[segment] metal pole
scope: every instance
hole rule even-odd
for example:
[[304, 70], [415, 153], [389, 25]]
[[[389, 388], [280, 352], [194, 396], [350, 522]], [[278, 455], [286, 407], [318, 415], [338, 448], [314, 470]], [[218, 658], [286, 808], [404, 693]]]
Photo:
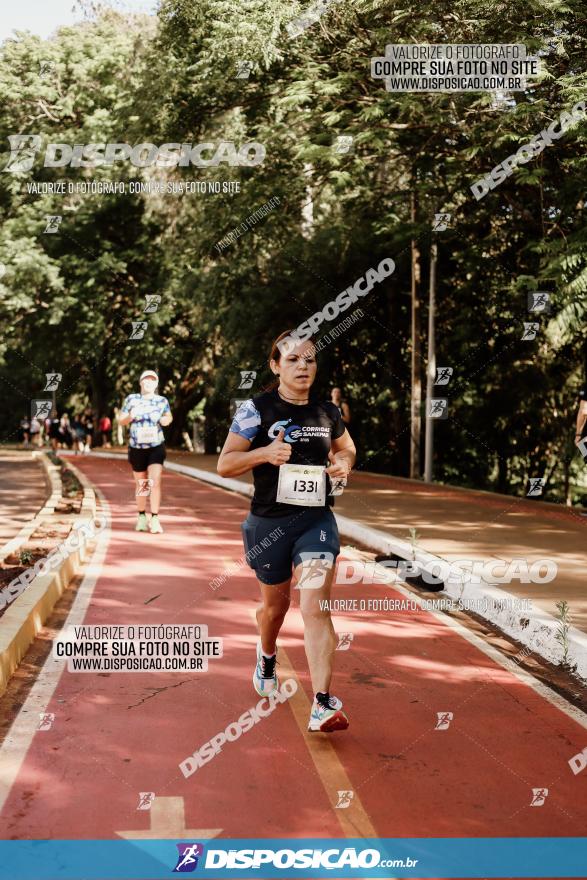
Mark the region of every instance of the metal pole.
[[433, 396], [433, 388], [435, 383], [436, 373], [435, 328], [435, 299], [437, 252], [437, 244], [433, 237], [430, 253], [430, 274], [429, 297], [428, 330], [428, 347], [427, 370], [425, 440], [425, 469], [424, 478], [426, 482], [431, 482], [433, 477], [433, 437], [434, 421], [430, 416], [430, 401]]
[[[411, 391], [411, 408], [410, 419], [411, 423], [410, 444], [410, 479], [420, 479], [421, 410], [421, 397], [422, 393], [421, 376], [421, 334], [420, 265], [420, 252], [417, 246], [417, 238], [412, 238], [411, 243]], [[415, 179], [412, 184], [411, 203], [411, 220], [414, 227], [417, 219], [417, 200], [415, 188], [416, 184]]]

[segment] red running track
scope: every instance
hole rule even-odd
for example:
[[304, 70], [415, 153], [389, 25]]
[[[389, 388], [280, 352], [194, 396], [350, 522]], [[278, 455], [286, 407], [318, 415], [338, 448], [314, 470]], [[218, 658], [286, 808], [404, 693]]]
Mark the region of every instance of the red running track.
[[[210, 636], [224, 639], [224, 658], [210, 662], [208, 672], [80, 674], [63, 671], [47, 705], [35, 704], [37, 710], [56, 713], [51, 729], [35, 732], [0, 815], [4, 839], [114, 838], [118, 836], [184, 837], [183, 832], [209, 830], [223, 837], [331, 837], [373, 835], [384, 837], [582, 836], [587, 826], [587, 772], [574, 776], [567, 762], [587, 745], [587, 730], [582, 725], [470, 641], [449, 620], [421, 611], [334, 614], [335, 629], [355, 634], [350, 650], [338, 651], [333, 692], [342, 697], [352, 723], [345, 733], [309, 736], [304, 730], [311, 693], [296, 594], [280, 642], [301, 686], [300, 692], [186, 780], [177, 764], [259, 701], [251, 685], [256, 639], [252, 613], [258, 599], [254, 574], [245, 566], [215, 591], [208, 585], [242, 550], [239, 525], [247, 512], [247, 502], [239, 496], [172, 473], [164, 474], [163, 535], [135, 533], [133, 486], [126, 463], [87, 458], [75, 463], [104, 494], [112, 513], [112, 530], [84, 622], [92, 624], [207, 624]], [[337, 586], [337, 598], [403, 597], [399, 591], [387, 585]], [[155, 792], [158, 811], [137, 810], [140, 792]], [[355, 792], [349, 809], [336, 808], [340, 788]], [[438, 712], [453, 712], [449, 729], [435, 730]], [[543, 806], [531, 806], [534, 788], [549, 789]], [[14, 725], [28, 723], [21, 713]]]

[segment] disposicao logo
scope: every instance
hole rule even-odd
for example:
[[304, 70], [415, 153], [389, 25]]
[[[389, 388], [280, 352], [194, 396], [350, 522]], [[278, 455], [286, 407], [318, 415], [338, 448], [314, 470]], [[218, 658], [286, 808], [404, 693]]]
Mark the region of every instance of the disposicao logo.
[[199, 858], [204, 854], [204, 846], [199, 843], [180, 843], [176, 844], [178, 851], [178, 858], [177, 863], [172, 872], [193, 872], [197, 867]]
[[333, 300], [327, 303], [321, 311], [317, 312], [277, 343], [280, 352], [286, 357], [299, 344], [309, 339], [316, 333], [323, 322], [333, 320], [341, 313], [347, 310], [358, 298], [367, 296], [373, 288], [376, 283], [381, 283], [395, 271], [395, 262], [390, 258], [383, 258], [377, 268], [369, 268], [363, 276], [343, 291]]
[[[183, 143], [166, 143], [159, 147], [151, 143], [143, 143], [132, 145], [125, 143], [98, 143], [82, 144], [48, 143], [44, 151], [43, 166], [53, 168], [69, 167], [76, 168], [92, 168], [100, 166], [111, 166], [116, 163], [129, 161], [134, 167], [186, 167], [192, 165], [199, 167], [216, 167], [223, 163], [232, 166], [254, 167], [262, 163], [266, 154], [265, 146], [257, 142], [244, 143], [238, 150], [233, 142], [222, 141], [217, 143], [205, 142], [197, 144]], [[38, 134], [13, 134], [8, 137], [11, 152], [3, 171], [11, 173], [23, 173], [31, 170], [41, 149], [42, 139]]]

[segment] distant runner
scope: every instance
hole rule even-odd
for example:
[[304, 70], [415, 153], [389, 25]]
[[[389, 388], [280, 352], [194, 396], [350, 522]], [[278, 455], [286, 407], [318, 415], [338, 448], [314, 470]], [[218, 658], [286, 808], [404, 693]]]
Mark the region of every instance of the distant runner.
[[31, 423], [28, 417], [25, 416], [20, 423], [20, 428], [22, 439], [23, 445], [28, 448], [30, 441], [30, 433]]
[[310, 339], [282, 353], [278, 344], [291, 334], [286, 332], [276, 339], [268, 364], [279, 380], [272, 389], [244, 402], [237, 410], [218, 462], [218, 473], [229, 478], [253, 470], [254, 490], [250, 513], [242, 526], [247, 562], [258, 578], [263, 604], [256, 610], [260, 635], [253, 684], [258, 694], [266, 697], [278, 688], [276, 669], [277, 651], [276, 640], [289, 606], [292, 569], [300, 592], [300, 608], [303, 616], [305, 648], [315, 696], [309, 722], [309, 730], [328, 732], [348, 728], [348, 721], [340, 700], [329, 693], [336, 639], [329, 611], [320, 607], [321, 600], [329, 599], [336, 559], [340, 551], [338, 529], [332, 511], [333, 491], [339, 495], [356, 458], [355, 447], [336, 406], [310, 394], [317, 370], [315, 347]]
[[349, 403], [342, 397], [342, 390], [338, 387], [333, 387], [331, 393], [331, 402], [339, 409], [343, 421], [346, 425], [350, 424], [351, 418]]
[[94, 417], [91, 409], [87, 409], [83, 417], [84, 433], [84, 451], [86, 454], [90, 452], [92, 448], [94, 431]]
[[50, 443], [52, 449], [55, 453], [59, 447], [61, 439], [60, 428], [60, 420], [56, 409], [52, 409], [49, 422], [48, 431]]
[[[145, 370], [139, 378], [141, 393], [133, 393], [126, 397], [119, 418], [119, 425], [130, 425], [130, 434], [128, 452], [128, 459], [132, 468], [136, 486], [135, 492], [138, 515], [135, 530], [161, 534], [163, 530], [159, 519], [162, 467], [166, 456], [162, 426], [167, 426], [173, 421], [168, 398], [155, 394], [158, 384], [158, 374], [152, 370]], [[146, 507], [147, 496], [150, 498], [151, 519], [147, 524]]]
[[74, 450], [76, 455], [84, 453], [85, 433], [85, 427], [83, 421], [83, 416], [78, 416], [74, 414], [70, 422], [73, 439]]
[[33, 417], [30, 422], [30, 433], [31, 441], [32, 445], [38, 446], [42, 446], [42, 426], [40, 421], [35, 417]]
[[106, 448], [111, 448], [111, 441], [110, 439], [112, 427], [112, 421], [108, 415], [103, 415], [99, 421], [99, 432], [101, 436], [102, 442], [102, 446]]

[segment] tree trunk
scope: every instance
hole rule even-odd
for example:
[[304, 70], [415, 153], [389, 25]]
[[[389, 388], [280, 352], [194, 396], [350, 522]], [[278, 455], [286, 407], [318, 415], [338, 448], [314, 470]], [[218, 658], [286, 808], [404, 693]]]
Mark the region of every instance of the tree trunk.
[[218, 449], [224, 442], [229, 426], [229, 415], [227, 402], [225, 400], [217, 401], [211, 401], [207, 400], [204, 408], [205, 424], [204, 446], [206, 454], [217, 454]]
[[[390, 452], [390, 468], [392, 473], [405, 477], [409, 476], [410, 435], [405, 430], [405, 416], [408, 400], [407, 390], [410, 380], [409, 369], [400, 346], [392, 341], [388, 349], [388, 361], [393, 384], [392, 389], [393, 399], [401, 404], [390, 411], [389, 431], [388, 440]], [[406, 318], [402, 306], [402, 292], [392, 283], [390, 287], [388, 321], [390, 327], [401, 328], [399, 335], [403, 335], [407, 329], [405, 325]]]
[[504, 494], [508, 494], [508, 459], [504, 456], [505, 449], [499, 454], [498, 459], [497, 492]]
[[571, 459], [568, 454], [564, 456], [563, 463], [564, 484], [563, 489], [565, 505], [570, 507], [572, 503], [570, 488], [570, 469]]
[[102, 348], [99, 359], [96, 361], [95, 366], [91, 373], [90, 379], [92, 392], [92, 408], [96, 422], [96, 431], [97, 429], [97, 421], [108, 412], [109, 386], [107, 368], [109, 357], [109, 347], [107, 341]]
[[312, 183], [313, 167], [312, 163], [304, 163], [303, 171], [306, 182], [305, 189], [305, 201], [302, 207], [301, 233], [304, 238], [308, 239], [312, 237], [314, 228], [314, 208]]
[[182, 440], [182, 434], [186, 427], [186, 419], [188, 410], [190, 407], [187, 400], [179, 400], [172, 409], [173, 421], [169, 427], [168, 442], [170, 446], [181, 446]]

